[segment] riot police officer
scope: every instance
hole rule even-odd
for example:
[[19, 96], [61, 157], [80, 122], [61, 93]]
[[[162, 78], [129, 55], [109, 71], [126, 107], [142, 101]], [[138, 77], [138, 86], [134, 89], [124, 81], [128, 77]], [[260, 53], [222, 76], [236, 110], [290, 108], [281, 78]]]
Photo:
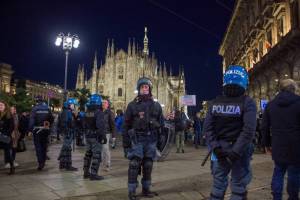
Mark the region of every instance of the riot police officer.
[[72, 142], [74, 142], [75, 130], [76, 121], [74, 112], [75, 108], [75, 105], [77, 105], [77, 101], [73, 98], [69, 98], [65, 103], [64, 101], [63, 110], [59, 117], [59, 127], [60, 131], [63, 135], [63, 144], [58, 158], [59, 162], [59, 169], [65, 169], [68, 171], [77, 171], [77, 168], [73, 167], [72, 164]]
[[94, 93], [89, 99], [87, 106], [87, 110], [84, 116], [83, 121], [83, 126], [85, 130], [86, 146], [86, 151], [84, 159], [84, 165], [83, 169], [84, 173], [83, 178], [90, 178], [90, 180], [102, 180], [103, 178], [102, 176], [98, 176], [98, 171], [101, 161], [102, 145], [107, 143], [106, 136], [104, 130], [104, 113], [100, 110], [101, 104], [101, 96]]
[[153, 197], [158, 194], [150, 191], [151, 180], [151, 176], [153, 165], [153, 161], [156, 156], [156, 147], [160, 130], [163, 126], [163, 118], [162, 109], [159, 103], [154, 101], [151, 92], [152, 86], [151, 79], [143, 77], [138, 80], [137, 84], [138, 96], [133, 101], [128, 104], [125, 115], [125, 119], [123, 139], [123, 145], [126, 157], [130, 160], [128, 174], [128, 196], [130, 200], [136, 200], [136, 189], [138, 185], [137, 178], [141, 167], [142, 170], [142, 195], [146, 197]]
[[251, 180], [251, 175], [250, 162], [253, 151], [252, 139], [255, 133], [256, 125], [256, 104], [251, 98], [245, 95], [248, 84], [248, 73], [242, 66], [229, 66], [224, 74], [223, 95], [218, 97], [212, 101], [204, 123], [204, 133], [206, 134], [208, 145], [212, 152], [211, 160], [212, 165], [213, 183], [210, 199], [213, 200], [219, 200], [224, 199], [224, 195], [228, 185], [228, 175], [231, 171], [231, 188], [232, 192], [230, 200], [245, 200], [247, 197], [247, 186]]
[[76, 117], [76, 145], [79, 146], [85, 146], [84, 143], [84, 130], [82, 126], [82, 121], [84, 117], [85, 113], [84, 111], [80, 111]]
[[48, 141], [48, 137], [50, 133], [50, 127], [53, 122], [54, 119], [52, 114], [47, 104], [43, 101], [42, 97], [38, 96], [36, 99], [37, 103], [32, 109], [30, 117], [29, 126], [29, 131], [33, 133], [34, 144], [37, 158], [38, 162], [38, 170], [42, 170], [44, 168], [46, 160], [47, 145]]

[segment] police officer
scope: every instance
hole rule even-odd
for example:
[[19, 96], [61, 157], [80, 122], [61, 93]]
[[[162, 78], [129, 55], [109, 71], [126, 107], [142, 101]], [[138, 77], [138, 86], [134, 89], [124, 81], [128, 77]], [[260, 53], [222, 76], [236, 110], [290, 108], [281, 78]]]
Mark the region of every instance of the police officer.
[[59, 169], [64, 169], [68, 171], [77, 171], [77, 168], [73, 167], [72, 164], [72, 143], [74, 139], [76, 121], [74, 112], [75, 108], [75, 105], [77, 105], [77, 101], [73, 98], [69, 98], [65, 103], [64, 101], [63, 110], [59, 117], [59, 125], [60, 131], [63, 135], [63, 143], [58, 160], [59, 160]]
[[90, 180], [102, 180], [103, 178], [102, 176], [98, 176], [98, 171], [101, 161], [102, 145], [107, 143], [106, 136], [104, 130], [104, 113], [100, 110], [101, 104], [101, 96], [94, 93], [89, 99], [87, 106], [87, 111], [83, 119], [83, 126], [85, 130], [86, 144], [86, 151], [84, 159], [84, 165], [83, 169], [84, 173], [83, 178], [90, 178]]
[[213, 185], [210, 198], [212, 200], [219, 200], [224, 199], [224, 195], [228, 185], [228, 175], [231, 171], [231, 188], [232, 192], [230, 200], [245, 200], [247, 197], [247, 186], [251, 180], [251, 175], [250, 162], [253, 151], [252, 139], [255, 133], [256, 125], [256, 104], [251, 98], [245, 95], [248, 84], [248, 75], [246, 70], [240, 66], [229, 66], [224, 75], [223, 95], [212, 101], [204, 123], [204, 133], [206, 134], [208, 145], [212, 152], [212, 162]]
[[53, 122], [54, 119], [50, 110], [47, 104], [43, 101], [42, 97], [38, 96], [36, 99], [37, 103], [32, 109], [30, 116], [29, 127], [29, 131], [33, 133], [34, 144], [37, 158], [38, 162], [38, 170], [42, 170], [44, 168], [46, 160], [47, 145], [48, 141], [48, 137], [50, 133], [50, 127]]
[[84, 111], [80, 111], [76, 117], [76, 145], [79, 146], [85, 146], [84, 143], [84, 130], [82, 126], [82, 121], [83, 119], [85, 114]]
[[151, 180], [151, 176], [153, 165], [153, 161], [156, 156], [156, 147], [160, 130], [163, 126], [163, 118], [162, 109], [159, 103], [154, 101], [151, 92], [152, 84], [149, 78], [143, 77], [138, 80], [137, 84], [138, 96], [133, 101], [128, 104], [125, 115], [125, 119], [123, 139], [123, 145], [126, 157], [130, 160], [128, 174], [128, 195], [130, 200], [136, 200], [136, 189], [138, 185], [137, 178], [141, 167], [142, 170], [142, 195], [146, 197], [153, 197], [158, 194], [150, 191]]

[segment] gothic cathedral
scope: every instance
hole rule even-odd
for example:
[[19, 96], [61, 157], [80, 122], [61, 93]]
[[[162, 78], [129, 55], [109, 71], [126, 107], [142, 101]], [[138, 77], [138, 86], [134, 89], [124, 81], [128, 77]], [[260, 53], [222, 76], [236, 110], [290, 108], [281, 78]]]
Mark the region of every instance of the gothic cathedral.
[[168, 72], [165, 64], [158, 63], [158, 62], [153, 53], [149, 57], [149, 41], [147, 35], [147, 28], [145, 28], [144, 44], [144, 48], [141, 50], [136, 42], [129, 39], [129, 42], [127, 52], [121, 49], [122, 50], [115, 51], [114, 40], [108, 41], [105, 63], [98, 66], [96, 53], [95, 55], [91, 77], [88, 79], [83, 65], [79, 65], [77, 76], [76, 89], [86, 88], [90, 90], [92, 94], [97, 93], [102, 95], [109, 96], [112, 103], [112, 107], [116, 110], [125, 110], [127, 104], [137, 96], [136, 83], [139, 78], [144, 76], [149, 78], [152, 80], [153, 86], [152, 93], [156, 101], [158, 101], [162, 106], [165, 114], [175, 108], [179, 108], [179, 102], [180, 96], [185, 95], [185, 78], [182, 66], [178, 76], [173, 76], [171, 68]]

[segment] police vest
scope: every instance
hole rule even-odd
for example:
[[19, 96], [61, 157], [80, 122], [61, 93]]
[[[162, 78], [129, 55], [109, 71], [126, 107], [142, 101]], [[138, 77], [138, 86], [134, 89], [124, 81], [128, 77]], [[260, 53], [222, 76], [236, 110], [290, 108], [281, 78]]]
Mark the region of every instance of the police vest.
[[36, 111], [35, 109], [34, 126], [43, 126], [45, 121], [50, 121], [51, 114], [49, 109], [48, 106], [38, 105]]
[[158, 121], [160, 117], [160, 110], [161, 110], [160, 106], [157, 102], [151, 101], [142, 101], [138, 102], [135, 102], [132, 107], [133, 111], [133, 124], [132, 126], [135, 130], [144, 132], [145, 131], [149, 131], [154, 130], [160, 127], [160, 122]]
[[96, 130], [96, 112], [98, 111], [94, 110], [88, 110], [85, 114], [84, 121], [85, 125], [85, 129], [86, 128], [90, 130]]
[[215, 124], [215, 131], [217, 135], [217, 140], [223, 140], [231, 142], [235, 142], [239, 136], [242, 130], [243, 126], [244, 100], [245, 102], [246, 96], [236, 97], [230, 97], [220, 96], [222, 97], [218, 97], [212, 102], [211, 109], [212, 114]]

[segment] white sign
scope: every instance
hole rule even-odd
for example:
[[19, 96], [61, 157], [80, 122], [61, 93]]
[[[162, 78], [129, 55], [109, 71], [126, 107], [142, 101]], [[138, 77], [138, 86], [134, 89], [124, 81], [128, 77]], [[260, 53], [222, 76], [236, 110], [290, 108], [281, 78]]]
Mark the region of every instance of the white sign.
[[261, 110], [264, 110], [265, 109], [268, 102], [268, 100], [262, 99], [260, 102]]
[[181, 96], [180, 101], [181, 104], [187, 106], [196, 106], [196, 95], [184, 95], [186, 96]]

